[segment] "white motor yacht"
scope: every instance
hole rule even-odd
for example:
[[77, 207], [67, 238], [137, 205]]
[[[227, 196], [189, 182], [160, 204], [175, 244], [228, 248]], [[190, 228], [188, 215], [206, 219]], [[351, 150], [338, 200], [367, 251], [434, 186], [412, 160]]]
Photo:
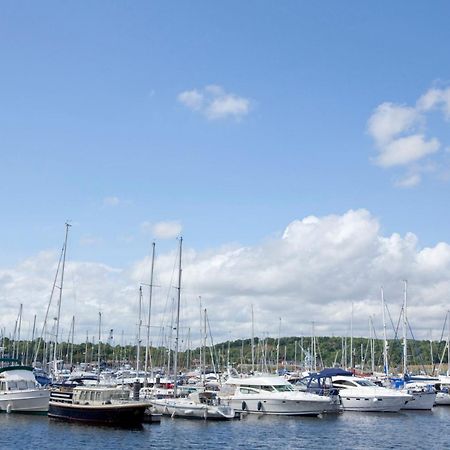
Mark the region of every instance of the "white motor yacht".
[[330, 406], [331, 400], [330, 398], [306, 392], [297, 391], [293, 387], [286, 379], [278, 376], [255, 376], [251, 377], [243, 378], [230, 377], [225, 383], [220, 392], [220, 397], [237, 411], [274, 415], [318, 415], [327, 410]]
[[332, 378], [333, 386], [339, 390], [339, 395], [341, 399], [341, 403], [344, 411], [387, 412], [396, 412], [403, 408], [413, 397], [411, 395], [395, 390], [378, 386], [368, 379], [352, 376], [336, 376]]
[[446, 375], [440, 375], [438, 379], [434, 382], [434, 387], [436, 390], [436, 394], [435, 405], [443, 405], [447, 406], [450, 405], [450, 377]]
[[49, 406], [49, 399], [50, 393], [49, 389], [41, 387], [37, 382], [33, 373], [33, 368], [26, 366], [7, 366], [0, 369], [0, 411], [4, 411], [8, 413], [12, 412], [29, 413], [47, 413]]
[[406, 383], [404, 387], [401, 391], [402, 392], [412, 395], [412, 399], [403, 406], [402, 409], [413, 410], [431, 410], [435, 404], [437, 395], [434, 386], [426, 382], [413, 382], [411, 383]]

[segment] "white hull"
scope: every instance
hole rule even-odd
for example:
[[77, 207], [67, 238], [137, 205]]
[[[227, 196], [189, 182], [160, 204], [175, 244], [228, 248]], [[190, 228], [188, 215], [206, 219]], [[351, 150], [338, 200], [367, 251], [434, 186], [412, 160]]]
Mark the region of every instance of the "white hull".
[[370, 396], [368, 397], [359, 396], [355, 397], [350, 397], [343, 393], [341, 400], [342, 406], [344, 411], [352, 411], [375, 412], [398, 412], [405, 404], [405, 400], [401, 397], [388, 397], [378, 396], [374, 397]]
[[227, 406], [219, 405], [220, 406], [208, 405], [194, 402], [188, 399], [161, 399], [159, 400], [152, 400], [151, 403], [155, 412], [159, 414], [168, 415], [172, 417], [176, 417], [211, 420], [229, 420], [234, 418], [235, 414], [233, 409]]
[[436, 397], [436, 392], [407, 392], [414, 397], [401, 409], [405, 410], [431, 410], [435, 403]]
[[269, 396], [254, 398], [256, 396], [232, 396], [228, 401], [230, 406], [238, 411], [271, 415], [318, 415], [330, 409], [331, 405], [330, 399], [326, 397], [315, 399], [302, 398], [299, 396], [295, 398], [282, 397], [274, 398]]
[[450, 394], [445, 392], [438, 392], [436, 396], [435, 403], [437, 405], [450, 405]]
[[11, 391], [5, 392], [0, 394], [0, 411], [7, 412], [34, 413], [47, 413], [49, 406], [49, 390], [45, 389], [31, 389], [29, 390]]

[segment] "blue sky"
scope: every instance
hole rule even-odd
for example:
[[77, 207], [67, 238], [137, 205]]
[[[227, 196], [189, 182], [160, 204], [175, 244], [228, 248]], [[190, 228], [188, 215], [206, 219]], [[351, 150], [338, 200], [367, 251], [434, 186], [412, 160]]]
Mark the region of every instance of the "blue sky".
[[[440, 140], [440, 148], [409, 164], [377, 165], [376, 137], [368, 132], [368, 123], [377, 107], [387, 102], [403, 107], [412, 106], [434, 86], [443, 94], [450, 78], [450, 61], [445, 50], [450, 39], [449, 2], [345, 2], [253, 1], [209, 2], [125, 1], [65, 2], [3, 1], [0, 13], [0, 188], [0, 267], [12, 267], [43, 250], [60, 248], [66, 219], [72, 221], [70, 257], [117, 267], [130, 266], [149, 252], [153, 224], [169, 221], [179, 223], [187, 246], [202, 251], [233, 243], [251, 247], [281, 234], [290, 222], [309, 216], [343, 215], [350, 210], [366, 209], [380, 222], [380, 235], [415, 233], [420, 248], [450, 241], [449, 182], [449, 122], [436, 109], [417, 112], [422, 118], [426, 113], [426, 135]], [[205, 109], [182, 101], [180, 94], [194, 92], [208, 103], [208, 86], [220, 87], [221, 97], [234, 100], [242, 107], [214, 117]], [[160, 252], [168, 251], [176, 246], [174, 239], [160, 240]], [[399, 186], [405, 176], [413, 176], [409, 187]]]

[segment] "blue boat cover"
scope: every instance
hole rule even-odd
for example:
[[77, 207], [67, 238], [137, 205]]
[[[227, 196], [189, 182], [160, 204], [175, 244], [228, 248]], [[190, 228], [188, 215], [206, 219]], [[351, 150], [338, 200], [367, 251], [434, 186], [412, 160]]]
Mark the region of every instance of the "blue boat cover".
[[319, 378], [331, 377], [336, 376], [352, 376], [353, 374], [352, 372], [344, 370], [340, 368], [326, 368], [317, 374], [318, 379]]

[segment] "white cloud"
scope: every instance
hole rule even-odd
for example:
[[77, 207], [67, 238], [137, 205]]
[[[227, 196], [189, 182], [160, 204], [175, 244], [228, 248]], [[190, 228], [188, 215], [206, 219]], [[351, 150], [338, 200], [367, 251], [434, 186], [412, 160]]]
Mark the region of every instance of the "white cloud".
[[428, 155], [434, 153], [439, 150], [440, 144], [438, 140], [434, 138], [427, 141], [423, 135], [419, 135], [417, 134], [393, 140], [384, 146], [378, 157], [378, 165], [385, 167], [390, 167], [399, 165], [403, 166], [419, 160]]
[[421, 181], [421, 175], [417, 173], [413, 173], [415, 174], [410, 174], [396, 181], [395, 185], [398, 187], [406, 188], [410, 188], [418, 185]]
[[153, 224], [153, 233], [155, 238], [164, 239], [170, 239], [179, 236], [182, 230], [182, 227], [180, 223], [176, 221], [165, 221], [161, 222]]
[[[354, 335], [367, 335], [368, 316], [372, 315], [379, 334], [382, 329], [379, 289], [383, 285], [394, 323], [402, 302], [403, 278], [409, 281], [409, 319], [416, 338], [428, 337], [430, 329], [441, 331], [450, 289], [450, 245], [444, 242], [425, 248], [420, 248], [418, 239], [413, 233], [382, 235], [379, 221], [366, 210], [351, 210], [344, 214], [321, 217], [312, 216], [290, 222], [281, 237], [268, 239], [255, 246], [227, 246], [197, 253], [186, 241], [183, 253], [182, 311], [182, 330], [190, 326], [193, 340], [199, 327], [199, 294], [207, 310], [215, 342], [230, 338], [249, 337], [251, 332], [251, 305], [255, 306], [255, 334], [277, 336], [278, 318], [282, 317], [282, 335], [309, 335], [312, 321], [323, 334], [345, 335], [349, 330], [352, 301], [354, 305]], [[98, 309], [103, 311], [104, 334], [113, 327], [117, 338], [124, 329], [127, 342], [132, 342], [136, 332], [139, 283], [149, 281], [150, 261], [148, 256], [129, 267], [114, 268], [104, 264], [68, 260], [62, 308], [62, 335], [67, 336], [72, 315], [76, 315], [77, 339], [83, 341], [87, 330], [90, 336], [95, 335]], [[0, 299], [2, 306], [0, 325], [11, 332], [21, 301], [24, 305], [24, 330], [28, 330], [34, 314], [38, 315], [38, 323], [42, 323], [57, 263], [58, 253], [42, 252], [14, 267], [0, 269]], [[152, 321], [155, 327], [167, 325], [170, 320], [170, 306], [176, 294], [176, 243], [172, 252], [157, 254]], [[156, 327], [152, 332], [154, 343], [161, 339]], [[54, 314], [55, 303], [50, 314]]]
[[221, 86], [215, 85], [210, 85], [200, 90], [196, 89], [182, 92], [178, 96], [178, 101], [191, 110], [200, 113], [210, 120], [224, 119], [232, 117], [238, 119], [246, 115], [250, 112], [250, 100], [232, 93], [227, 93]]
[[450, 87], [445, 89], [441, 89], [433, 88], [428, 91], [418, 100], [417, 105], [417, 110], [426, 112], [435, 108], [440, 107], [443, 112], [445, 116], [446, 120], [450, 120]]
[[110, 197], [105, 197], [103, 200], [103, 206], [112, 207], [118, 206], [120, 204], [120, 200], [118, 197], [114, 196], [108, 196]]
[[[427, 137], [427, 114], [434, 109], [440, 110], [446, 120], [450, 120], [450, 88], [442, 89], [432, 88], [419, 98], [415, 106], [400, 105], [387, 102], [380, 104], [374, 111], [368, 122], [368, 133], [373, 139], [378, 153], [374, 161], [383, 168], [397, 167], [408, 167], [410, 172], [412, 165], [420, 161], [423, 165], [425, 159], [438, 152], [441, 148], [441, 143], [437, 137]], [[402, 177], [402, 181], [396, 183], [400, 188], [419, 184], [422, 178], [417, 174]], [[429, 166], [429, 162], [425, 162], [422, 172], [426, 172], [426, 166]]]
[[176, 237], [180, 235], [182, 230], [182, 225], [177, 221], [161, 221], [156, 223], [148, 222], [143, 222], [141, 225], [141, 230], [146, 233], [151, 233], [154, 238], [161, 239], [171, 239]]
[[369, 120], [368, 125], [369, 132], [378, 144], [381, 145], [391, 142], [394, 137], [411, 129], [420, 121], [420, 114], [413, 108], [399, 105], [395, 105], [391, 103], [383, 103], [377, 107]]

